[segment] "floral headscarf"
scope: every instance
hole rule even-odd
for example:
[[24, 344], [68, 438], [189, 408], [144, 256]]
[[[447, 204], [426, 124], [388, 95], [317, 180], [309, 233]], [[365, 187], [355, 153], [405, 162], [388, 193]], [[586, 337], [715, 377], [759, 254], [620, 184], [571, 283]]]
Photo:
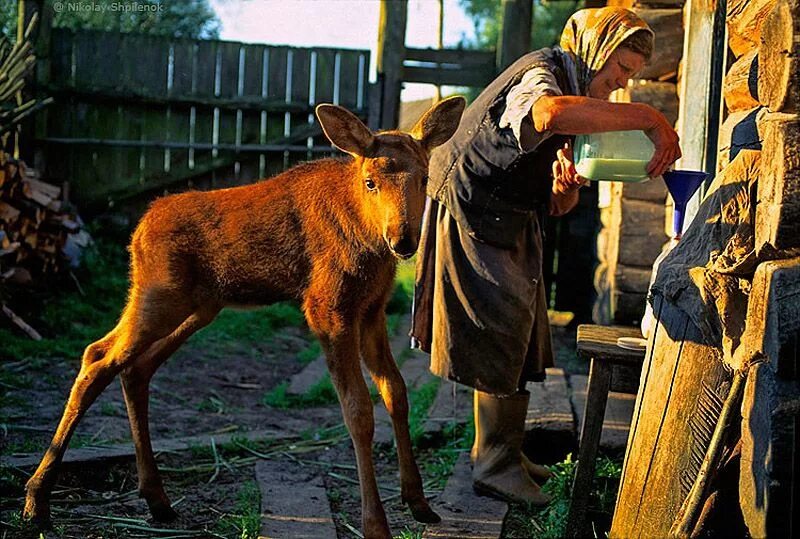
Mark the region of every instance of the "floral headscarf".
[[617, 7], [605, 7], [579, 10], [569, 18], [562, 33], [560, 47], [563, 51], [567, 52], [575, 64], [579, 94], [585, 95], [592, 79], [603, 66], [613, 51], [629, 37], [639, 30], [644, 30], [654, 35], [647, 23], [634, 13], [626, 9]]

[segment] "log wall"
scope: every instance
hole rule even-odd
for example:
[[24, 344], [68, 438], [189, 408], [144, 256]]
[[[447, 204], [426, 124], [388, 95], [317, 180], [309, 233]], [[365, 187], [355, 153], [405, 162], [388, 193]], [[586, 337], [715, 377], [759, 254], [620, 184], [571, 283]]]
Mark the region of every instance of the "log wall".
[[[800, 341], [800, 211], [800, 117], [798, 113], [798, 59], [800, 55], [800, 0], [740, 0], [728, 2], [729, 47], [737, 59], [729, 66], [724, 87], [726, 114], [719, 143], [721, 171], [741, 148], [761, 149], [761, 170], [751, 202], [755, 205], [753, 264], [744, 331], [732, 352], [707, 344], [677, 307], [658, 296], [656, 303], [657, 327], [649, 343], [610, 537], [712, 535], [722, 521], [744, 526], [751, 537], [794, 537], [800, 529], [797, 491], [800, 438], [800, 402], [798, 348]], [[718, 406], [733, 373], [743, 375], [741, 406], [734, 406], [732, 430], [740, 439], [741, 459], [733, 461], [734, 483], [721, 487], [723, 463], [717, 460], [702, 476], [697, 465], [712, 457], [709, 435], [719, 414], [690, 410], [713, 392]], [[715, 494], [735, 504], [726, 506], [717, 522], [713, 518]], [[712, 420], [708, 425], [692, 425], [698, 417]], [[699, 504], [692, 505], [692, 493], [699, 493]], [[718, 378], [707, 380], [716, 371]], [[695, 371], [699, 361], [703, 370]]]
[[[668, 238], [665, 231], [665, 202], [668, 194], [662, 179], [658, 178], [639, 184], [599, 182], [600, 195], [601, 229], [598, 236], [597, 248], [599, 264], [595, 273], [595, 287], [597, 295], [593, 316], [597, 323], [638, 323], [645, 309], [645, 300], [652, 265]], [[653, 57], [640, 74], [641, 79], [632, 81], [627, 88], [614, 92], [611, 99], [617, 102], [642, 102], [652, 105], [663, 113], [673, 125], [678, 115], [678, 101], [676, 80], [683, 47], [682, 2], [659, 0], [621, 1], [608, 5], [620, 5], [631, 9], [647, 21], [656, 34], [656, 44]]]

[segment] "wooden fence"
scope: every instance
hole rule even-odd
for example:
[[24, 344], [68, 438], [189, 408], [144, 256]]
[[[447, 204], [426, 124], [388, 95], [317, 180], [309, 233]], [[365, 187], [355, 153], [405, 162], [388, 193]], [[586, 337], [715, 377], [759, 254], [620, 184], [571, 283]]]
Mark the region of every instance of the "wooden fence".
[[318, 102], [338, 103], [366, 118], [370, 51], [327, 48], [292, 48], [212, 40], [201, 41], [99, 31], [74, 31], [57, 28], [52, 30], [50, 54], [40, 65], [44, 67], [39, 88], [56, 99], [36, 128], [36, 144], [43, 149], [48, 178], [69, 181], [71, 197], [84, 208], [96, 210], [140, 196], [194, 185], [199, 187], [236, 185], [270, 175], [291, 164], [331, 150], [314, 118], [313, 109]]

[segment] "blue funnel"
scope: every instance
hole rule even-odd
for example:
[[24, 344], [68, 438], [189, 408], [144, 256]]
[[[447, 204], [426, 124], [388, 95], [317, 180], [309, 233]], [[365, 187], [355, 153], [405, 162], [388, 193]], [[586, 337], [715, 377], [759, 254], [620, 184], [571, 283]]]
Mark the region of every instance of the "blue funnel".
[[673, 225], [673, 229], [675, 237], [680, 237], [684, 222], [686, 205], [689, 200], [694, 194], [703, 181], [708, 177], [708, 173], [698, 171], [680, 170], [667, 171], [663, 173], [663, 178], [674, 202]]

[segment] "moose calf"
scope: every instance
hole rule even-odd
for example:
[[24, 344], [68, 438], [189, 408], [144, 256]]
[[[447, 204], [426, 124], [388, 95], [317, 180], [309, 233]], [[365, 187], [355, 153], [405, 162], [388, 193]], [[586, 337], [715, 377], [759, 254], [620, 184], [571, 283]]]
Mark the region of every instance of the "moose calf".
[[131, 244], [131, 283], [128, 300], [117, 326], [103, 338], [88, 346], [52, 443], [28, 485], [24, 517], [45, 524], [49, 519], [49, 500], [67, 444], [80, 418], [116, 375], [120, 375], [135, 448], [140, 490], [156, 520], [170, 520], [176, 516], [164, 491], [152, 451], [148, 423], [149, 382], [155, 371], [188, 337], [211, 322], [223, 307], [264, 305], [284, 300], [299, 300], [311, 329], [321, 342], [355, 450], [362, 500], [362, 521], [365, 537], [391, 537], [377, 487], [372, 456], [373, 420], [372, 404], [360, 367], [360, 358], [366, 363], [392, 419], [399, 460], [402, 496], [419, 522], [438, 522], [439, 518], [426, 501], [410, 442], [406, 388], [389, 349], [384, 310], [392, 288], [397, 259], [408, 259], [416, 251], [424, 204], [429, 152], [453, 136], [465, 105], [463, 97], [441, 101], [421, 117], [409, 134], [397, 131], [373, 133], [349, 111], [335, 105], [318, 105], [316, 114], [328, 139], [353, 158], [317, 160], [294, 167], [272, 179], [246, 186], [207, 192], [188, 192], [156, 200], [135, 229]]

